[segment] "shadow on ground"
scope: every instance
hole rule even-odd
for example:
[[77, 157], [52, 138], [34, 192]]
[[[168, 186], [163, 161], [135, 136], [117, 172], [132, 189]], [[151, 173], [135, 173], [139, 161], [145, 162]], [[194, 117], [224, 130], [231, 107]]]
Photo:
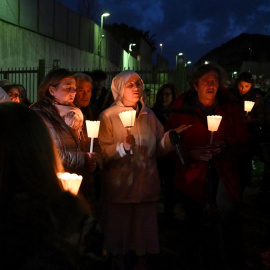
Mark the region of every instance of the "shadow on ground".
[[[255, 160], [253, 166], [253, 173], [251, 182], [248, 185], [245, 190], [240, 208], [240, 216], [242, 217], [243, 227], [243, 234], [244, 256], [245, 265], [240, 270], [261, 270], [265, 269], [259, 254], [268, 247], [270, 247], [270, 239], [269, 235], [270, 229], [270, 193], [266, 192], [264, 193], [260, 191], [263, 167], [263, 163], [258, 160]], [[185, 260], [183, 256], [183, 250], [185, 247], [181, 245], [183, 237], [183, 233], [182, 233], [184, 214], [181, 208], [181, 204], [177, 204], [175, 211], [175, 223], [168, 225], [164, 217], [163, 210], [163, 204], [160, 200], [159, 205], [158, 212], [160, 239], [161, 252], [159, 256], [153, 256], [150, 261], [149, 265], [149, 269], [161, 270], [162, 269], [178, 270], [187, 269], [182, 265]]]

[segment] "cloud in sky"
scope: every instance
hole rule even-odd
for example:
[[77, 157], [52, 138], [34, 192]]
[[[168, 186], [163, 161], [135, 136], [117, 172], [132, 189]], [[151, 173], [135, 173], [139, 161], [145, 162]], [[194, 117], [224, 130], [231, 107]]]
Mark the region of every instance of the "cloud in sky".
[[247, 30], [247, 26], [245, 25], [236, 24], [235, 15], [234, 17], [233, 15], [228, 18], [228, 22], [227, 26], [225, 30], [224, 36], [228, 38], [228, 39], [232, 37], [233, 36], [237, 36], [246, 31]]
[[[104, 11], [108, 11], [112, 14], [104, 22], [110, 24], [121, 22], [145, 31], [149, 31], [151, 36], [155, 34], [157, 48], [159, 43], [163, 43], [163, 55], [169, 59], [170, 63], [174, 64], [175, 60], [175, 54], [181, 51], [185, 54], [186, 59], [196, 62], [202, 56], [208, 52], [242, 33], [259, 34], [270, 35], [270, 0], [218, 0], [210, 0], [206, 1], [198, 0], [137, 0], [132, 2], [124, 0], [93, 0], [99, 3], [100, 10], [96, 17], [100, 22], [100, 16]], [[77, 0], [68, 0], [74, 4]]]
[[205, 19], [205, 20], [197, 22], [198, 21], [189, 21], [184, 24], [186, 25], [181, 26], [177, 31], [176, 29], [176, 33], [182, 34], [185, 36], [186, 36], [192, 33], [194, 37], [195, 37], [198, 44], [202, 44], [209, 43], [208, 35], [211, 23], [212, 23], [211, 20], [207, 19]]

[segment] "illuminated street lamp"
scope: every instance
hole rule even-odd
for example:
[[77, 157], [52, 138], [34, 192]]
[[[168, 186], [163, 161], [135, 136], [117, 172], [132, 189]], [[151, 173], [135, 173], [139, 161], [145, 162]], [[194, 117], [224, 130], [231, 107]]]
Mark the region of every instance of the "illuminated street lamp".
[[129, 46], [129, 54], [132, 50], [132, 46], [136, 46], [136, 44], [134, 43], [130, 43]]
[[106, 17], [110, 16], [110, 13], [106, 13], [108, 12], [104, 13], [101, 16], [101, 24], [100, 28], [99, 41], [100, 45], [99, 43], [99, 68], [101, 68], [101, 47], [102, 39], [104, 38], [103, 29], [103, 21], [104, 17]]
[[130, 54], [132, 50], [132, 47], [137, 45], [135, 44], [137, 43], [130, 43], [129, 46], [128, 60], [128, 66], [129, 68], [129, 64]]
[[101, 16], [101, 36], [103, 33], [102, 34], [103, 27], [103, 18], [106, 17], [110, 16], [110, 13], [103, 13]]
[[191, 61], [187, 61], [185, 65], [186, 66], [190, 65], [191, 63]]
[[178, 75], [177, 78], [177, 82], [176, 82], [178, 86], [179, 93], [182, 93], [184, 91], [185, 81], [185, 68], [186, 64], [185, 61], [185, 57], [183, 53], [181, 52], [176, 55], [176, 70]]
[[162, 55], [162, 51], [163, 45], [164, 44], [160, 43], [160, 47], [161, 53]]
[[237, 73], [239, 72], [235, 71], [232, 73], [232, 79], [236, 79], [237, 77]]

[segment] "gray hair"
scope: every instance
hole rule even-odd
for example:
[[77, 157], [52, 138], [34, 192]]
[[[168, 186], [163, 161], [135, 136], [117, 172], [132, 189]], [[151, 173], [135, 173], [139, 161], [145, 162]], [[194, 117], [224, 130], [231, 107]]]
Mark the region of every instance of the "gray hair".
[[86, 81], [90, 83], [92, 86], [92, 78], [88, 75], [84, 73], [77, 73], [73, 76], [75, 76], [76, 84], [78, 84], [82, 81]]

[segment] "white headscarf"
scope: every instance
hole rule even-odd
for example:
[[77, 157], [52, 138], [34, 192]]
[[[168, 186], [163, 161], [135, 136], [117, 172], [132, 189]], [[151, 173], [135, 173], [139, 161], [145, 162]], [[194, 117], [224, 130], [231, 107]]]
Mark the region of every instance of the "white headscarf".
[[[115, 101], [114, 103], [116, 103], [118, 101], [122, 101], [123, 99], [124, 89], [125, 85], [131, 76], [136, 75], [142, 80], [140, 76], [135, 72], [131, 70], [127, 70], [123, 71], [118, 74], [113, 78], [111, 86], [111, 90]], [[143, 93], [140, 100], [142, 102]], [[143, 84], [143, 81], [142, 82]]]

